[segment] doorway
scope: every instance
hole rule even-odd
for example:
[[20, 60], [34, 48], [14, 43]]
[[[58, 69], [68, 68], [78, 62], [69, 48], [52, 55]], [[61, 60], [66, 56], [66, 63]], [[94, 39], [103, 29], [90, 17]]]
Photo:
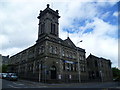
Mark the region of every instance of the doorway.
[[56, 67], [53, 65], [50, 69], [51, 75], [51, 79], [56, 79], [57, 74], [56, 76], [57, 73], [56, 72]]

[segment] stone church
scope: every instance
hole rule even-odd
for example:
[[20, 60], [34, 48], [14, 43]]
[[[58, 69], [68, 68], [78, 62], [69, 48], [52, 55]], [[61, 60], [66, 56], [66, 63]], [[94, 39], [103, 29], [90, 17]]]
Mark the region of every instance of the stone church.
[[35, 45], [32, 46], [10, 57], [9, 65], [15, 66], [14, 67], [12, 71], [17, 73], [19, 77], [20, 78], [24, 79], [37, 81], [42, 82], [84, 82], [88, 80], [87, 64], [85, 56], [85, 49], [80, 48], [75, 46], [75, 45], [71, 40], [69, 37], [67, 39], [63, 40], [60, 38], [59, 37], [59, 18], [60, 18], [58, 10], [55, 11], [50, 8], [49, 5], [50, 4], [47, 4], [47, 8], [42, 11], [41, 9], [40, 13], [38, 17], [37, 17], [39, 20], [38, 28], [39, 26], [38, 33], [38, 38]]

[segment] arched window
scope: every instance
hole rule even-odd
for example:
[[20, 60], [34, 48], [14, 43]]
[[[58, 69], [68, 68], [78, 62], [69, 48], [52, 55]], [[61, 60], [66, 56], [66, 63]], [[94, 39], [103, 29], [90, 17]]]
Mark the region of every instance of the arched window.
[[41, 34], [44, 33], [45, 26], [44, 22], [42, 25], [41, 23]]
[[57, 53], [57, 47], [55, 47], [54, 52], [56, 55]]
[[49, 51], [51, 53], [53, 53], [53, 46], [50, 46]]
[[55, 27], [56, 29], [55, 24], [51, 23], [51, 34], [54, 34], [55, 36]]

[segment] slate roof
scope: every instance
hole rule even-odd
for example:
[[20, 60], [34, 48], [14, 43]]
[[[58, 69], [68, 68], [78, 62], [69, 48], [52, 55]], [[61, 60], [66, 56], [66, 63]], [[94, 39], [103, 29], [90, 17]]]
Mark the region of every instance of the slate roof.
[[100, 59], [102, 60], [109, 61], [111, 60], [107, 59], [106, 59], [102, 57], [98, 57], [94, 55], [93, 56], [90, 52], [90, 54], [87, 58], [87, 59], [92, 57], [93, 58], [101, 60]]

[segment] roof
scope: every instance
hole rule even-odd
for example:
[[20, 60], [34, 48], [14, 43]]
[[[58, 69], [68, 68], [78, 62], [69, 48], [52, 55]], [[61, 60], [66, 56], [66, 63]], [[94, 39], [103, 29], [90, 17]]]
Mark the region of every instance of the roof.
[[71, 47], [76, 48], [75, 44], [73, 43], [69, 37], [67, 39], [63, 40], [63, 43]]
[[56, 11], [55, 11], [50, 8], [49, 9], [49, 4], [47, 4], [47, 8], [42, 11], [41, 9], [39, 16], [38, 15], [38, 19], [39, 19], [45, 14], [49, 12], [50, 13], [54, 15], [59, 18], [61, 17], [57, 14], [59, 14], [57, 9]]
[[91, 57], [94, 58], [96, 58], [100, 60], [111, 61], [108, 59], [106, 59], [102, 57], [98, 57], [94, 55], [93, 56], [90, 52], [90, 54], [87, 58], [87, 59]]

